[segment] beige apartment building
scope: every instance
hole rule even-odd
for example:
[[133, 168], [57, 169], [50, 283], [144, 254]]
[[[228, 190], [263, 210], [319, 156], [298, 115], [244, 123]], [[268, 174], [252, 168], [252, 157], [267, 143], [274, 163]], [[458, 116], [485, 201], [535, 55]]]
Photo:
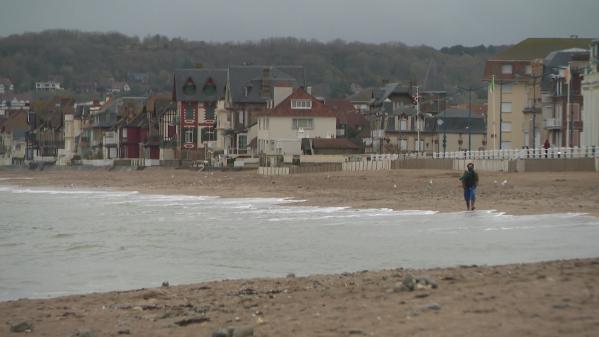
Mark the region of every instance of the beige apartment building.
[[547, 55], [554, 51], [572, 48], [588, 48], [592, 39], [574, 38], [529, 38], [509, 48], [487, 61], [484, 74], [484, 80], [489, 84], [487, 135], [488, 149], [517, 149], [527, 147], [541, 147], [548, 134], [542, 113], [543, 102], [541, 92], [544, 70], [544, 60]]

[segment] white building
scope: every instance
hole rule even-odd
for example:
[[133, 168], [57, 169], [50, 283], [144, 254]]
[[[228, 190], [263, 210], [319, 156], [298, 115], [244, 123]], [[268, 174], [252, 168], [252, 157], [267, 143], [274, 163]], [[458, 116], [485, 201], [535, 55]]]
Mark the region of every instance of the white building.
[[61, 84], [59, 82], [53, 81], [49, 81], [45, 82], [37, 82], [35, 83], [35, 87], [36, 91], [55, 91], [62, 90]]
[[581, 136], [581, 146], [599, 146], [599, 40], [594, 40], [591, 45], [591, 51], [589, 61], [589, 66], [585, 74], [582, 83], [583, 109], [582, 114], [583, 130]]
[[258, 115], [257, 146], [258, 153], [271, 154], [302, 154], [302, 139], [325, 138], [336, 138], [336, 117], [334, 111], [301, 88], [299, 88], [273, 108], [269, 109]]

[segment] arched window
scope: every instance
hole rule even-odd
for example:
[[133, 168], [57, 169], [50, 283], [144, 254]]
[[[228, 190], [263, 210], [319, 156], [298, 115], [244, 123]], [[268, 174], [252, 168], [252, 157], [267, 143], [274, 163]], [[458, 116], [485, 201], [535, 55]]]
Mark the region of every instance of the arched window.
[[208, 79], [205, 83], [202, 90], [203, 90], [204, 95], [209, 96], [214, 96], [216, 93], [216, 86], [212, 78], [208, 78]]
[[189, 77], [183, 86], [183, 93], [186, 95], [194, 95], [196, 92], [196, 86], [192, 79], [190, 78]]

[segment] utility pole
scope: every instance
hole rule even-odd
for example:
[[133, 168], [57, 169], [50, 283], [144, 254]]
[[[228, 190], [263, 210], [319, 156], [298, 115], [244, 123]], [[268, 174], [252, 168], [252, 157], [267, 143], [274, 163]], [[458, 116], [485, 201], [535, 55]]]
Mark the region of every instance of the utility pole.
[[537, 77], [535, 75], [533, 78], [533, 98], [532, 111], [533, 115], [532, 124], [532, 149], [536, 148], [536, 81]]
[[470, 87], [469, 90], [469, 105], [468, 124], [468, 151], [471, 152], [471, 128], [472, 120], [471, 116], [472, 110], [471, 97], [472, 91], [472, 87]]
[[417, 151], [419, 155], [421, 151], [420, 140], [420, 120], [419, 116], [420, 112], [420, 101], [419, 90], [419, 86], [416, 86], [416, 117], [417, 137]]
[[500, 80], [500, 98], [499, 103], [500, 107], [499, 116], [499, 150], [502, 150], [502, 121], [503, 123], [502, 116], [502, 104], [503, 84], [503, 80]]
[[567, 80], [567, 113], [566, 115], [569, 120], [568, 131], [568, 147], [573, 147], [573, 115], [571, 109], [570, 102], [571, 96], [570, 98], [571, 80], [571, 73], [570, 65], [568, 65], [566, 80]]

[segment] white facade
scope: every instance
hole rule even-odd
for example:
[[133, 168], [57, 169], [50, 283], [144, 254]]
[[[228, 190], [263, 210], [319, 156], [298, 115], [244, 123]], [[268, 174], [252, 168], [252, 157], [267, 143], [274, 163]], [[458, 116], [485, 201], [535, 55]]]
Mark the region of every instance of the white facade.
[[38, 91], [51, 91], [62, 90], [61, 85], [59, 82], [51, 81], [47, 81], [49, 82], [36, 82], [35, 85], [35, 89]]
[[591, 47], [590, 60], [590, 68], [585, 75], [582, 84], [583, 108], [582, 112], [583, 130], [581, 136], [581, 146], [585, 147], [592, 146], [599, 146], [599, 40], [596, 40]]
[[284, 117], [262, 116], [258, 118], [257, 144], [258, 153], [273, 154], [301, 154], [301, 138], [336, 138], [336, 117], [326, 117], [286, 116]]

